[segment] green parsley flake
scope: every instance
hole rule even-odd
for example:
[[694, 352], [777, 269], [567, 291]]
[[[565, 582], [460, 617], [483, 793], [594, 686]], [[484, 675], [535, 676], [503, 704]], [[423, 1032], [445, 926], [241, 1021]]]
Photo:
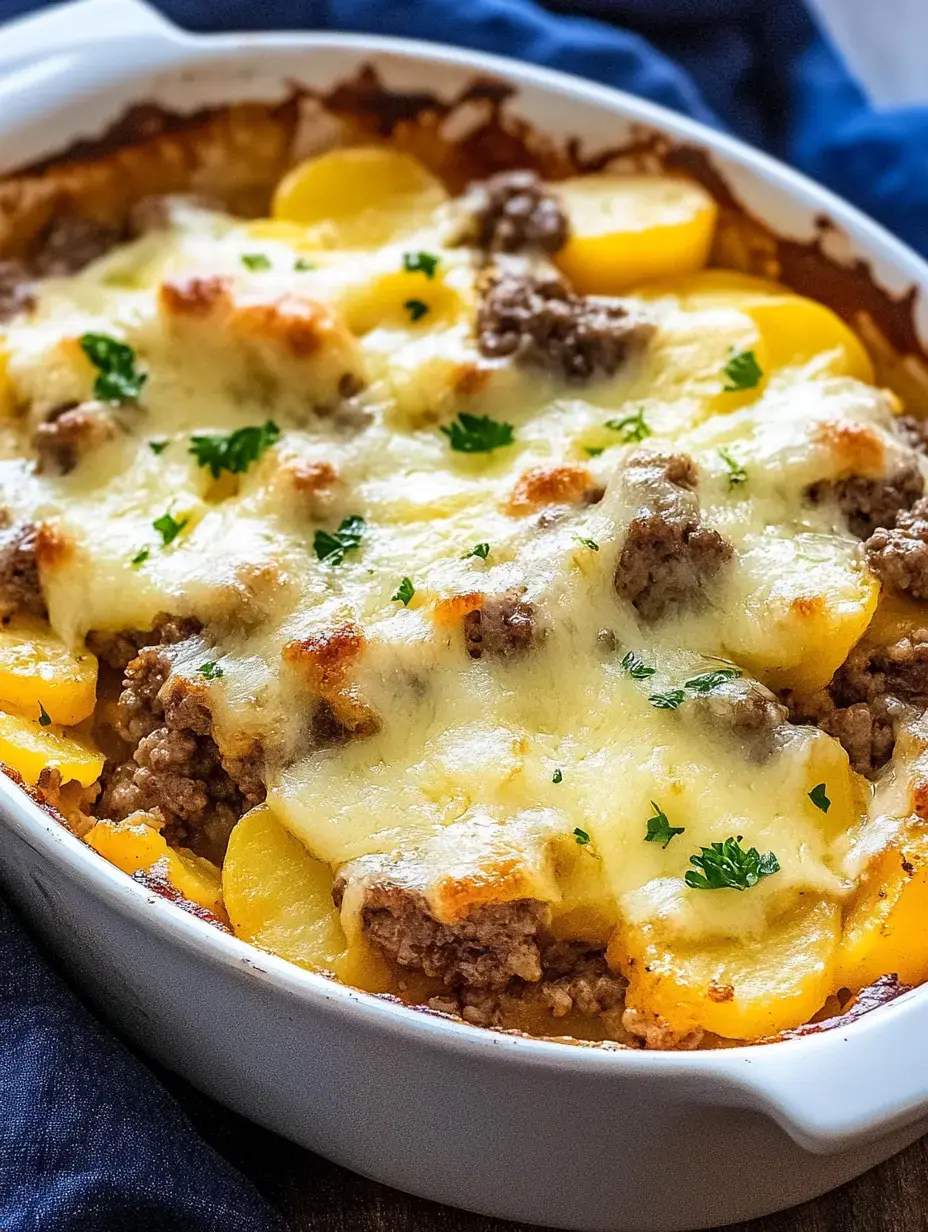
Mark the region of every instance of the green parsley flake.
[[157, 456], [164, 452], [170, 443], [168, 439], [152, 439], [148, 441], [148, 448]]
[[406, 608], [415, 594], [415, 587], [408, 576], [404, 576], [399, 586], [392, 597], [392, 601], [401, 601]]
[[417, 322], [429, 312], [429, 306], [425, 302], [414, 298], [405, 300], [403, 306], [409, 314], [410, 318], [413, 323]]
[[152, 523], [154, 529], [162, 536], [163, 546], [169, 545], [188, 524], [189, 518], [178, 522], [170, 513], [166, 513]]
[[492, 546], [487, 542], [482, 542], [477, 544], [468, 552], [463, 555], [460, 559], [465, 560], [474, 557], [478, 557], [486, 562]]
[[589, 538], [578, 536], [574, 536], [575, 540], [593, 552], [599, 552], [599, 544], [591, 538]]
[[407, 252], [403, 254], [403, 269], [409, 273], [421, 272], [429, 279], [433, 279], [440, 258], [427, 252], [419, 252]]
[[723, 391], [728, 392], [742, 391], [755, 388], [763, 377], [763, 373], [752, 350], [737, 352], [732, 350], [730, 357], [723, 370], [723, 374], [727, 379], [727, 383], [723, 385]]
[[234, 474], [244, 473], [270, 447], [280, 439], [280, 430], [274, 421], [268, 419], [263, 426], [251, 426], [238, 429], [227, 435], [192, 435], [188, 452], [195, 457], [199, 466], [208, 468], [215, 480], [224, 469]]
[[202, 664], [196, 669], [198, 674], [202, 676], [207, 680], [221, 679], [224, 675], [224, 669], [215, 661], [207, 661]]
[[655, 815], [647, 819], [647, 831], [644, 842], [659, 842], [665, 850], [675, 835], [685, 833], [685, 827], [677, 827], [671, 826], [667, 817], [658, 804], [652, 800], [651, 805]]
[[138, 372], [135, 367], [136, 356], [132, 347], [107, 335], [95, 333], [85, 333], [80, 338], [79, 343], [84, 353], [98, 371], [93, 388], [94, 396], [100, 400], [115, 403], [131, 402], [137, 400], [147, 380], [147, 374]]
[[589, 833], [578, 827], [572, 831], [578, 846], [587, 847], [591, 845], [591, 839]]
[[831, 802], [826, 793], [826, 788], [824, 783], [819, 783], [808, 794], [809, 798], [816, 807], [826, 814], [830, 808]]
[[588, 446], [584, 448], [586, 453], [589, 457], [597, 457], [601, 455], [605, 452], [605, 447], [591, 447]]
[[313, 543], [318, 560], [324, 564], [336, 566], [342, 563], [346, 552], [357, 549], [361, 543], [365, 528], [365, 519], [359, 515], [350, 515], [342, 521], [337, 531], [316, 530]]
[[[556, 768], [552, 776], [552, 784], [560, 784], [563, 780], [563, 776], [562, 772], [560, 768]], [[589, 841], [588, 836], [586, 841]]]
[[317, 268], [316, 264], [304, 257], [298, 257], [294, 264], [294, 272], [306, 272], [314, 270]]
[[723, 843], [714, 843], [709, 847], [702, 847], [700, 854], [690, 856], [690, 863], [702, 872], [687, 871], [684, 882], [689, 888], [710, 890], [728, 888], [742, 891], [753, 887], [763, 878], [780, 872], [780, 865], [772, 852], [761, 855], [754, 846], [746, 851], [741, 847], [742, 835], [728, 837]]
[[43, 728], [51, 725], [52, 720], [40, 700], [39, 702], [39, 713], [38, 722]]
[[730, 490], [746, 482], [748, 478], [747, 471], [731, 455], [727, 449], [719, 448], [718, 454], [728, 469], [728, 485]]
[[456, 419], [449, 425], [440, 427], [440, 431], [449, 438], [450, 445], [453, 450], [466, 453], [488, 452], [511, 444], [515, 438], [512, 424], [497, 421], [487, 416], [478, 417], [461, 411]]
[[704, 673], [685, 682], [686, 689], [701, 695], [707, 695], [726, 682], [740, 677], [741, 673], [738, 669], [730, 668], [721, 668], [710, 672]]
[[150, 550], [147, 546], [140, 549], [131, 560], [130, 564], [134, 567], [138, 567], [147, 561], [150, 555]]
[[622, 433], [622, 439], [623, 443], [639, 442], [652, 435], [652, 431], [644, 419], [643, 408], [639, 408], [636, 414], [618, 419], [607, 420], [605, 424], [606, 428]]
[[651, 705], [659, 709], [674, 710], [678, 708], [685, 699], [685, 693], [683, 689], [676, 689], [658, 693], [651, 694], [648, 699]]
[[272, 264], [269, 258], [263, 253], [256, 253], [252, 254], [242, 254], [241, 261], [244, 266], [251, 271], [265, 271], [271, 269]]
[[629, 675], [635, 679], [644, 679], [654, 675], [656, 670], [655, 668], [645, 665], [643, 659], [635, 652], [629, 651], [624, 657], [621, 662], [621, 666]]

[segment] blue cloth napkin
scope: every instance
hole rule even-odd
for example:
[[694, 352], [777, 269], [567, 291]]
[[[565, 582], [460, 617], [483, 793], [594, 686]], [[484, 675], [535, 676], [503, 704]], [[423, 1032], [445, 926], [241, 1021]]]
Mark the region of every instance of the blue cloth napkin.
[[[830, 46], [821, 38], [797, 0], [553, 0], [549, 9], [527, 0], [242, 0], [159, 0], [166, 15], [194, 30], [320, 28], [395, 34], [449, 42], [529, 60], [620, 87], [736, 133], [771, 150], [852, 200], [924, 253], [928, 252], [928, 107], [875, 113]], [[96, 1022], [43, 963], [6, 908], [0, 904], [0, 1224], [6, 1232], [262, 1232], [279, 1226], [276, 1217], [249, 1184], [198, 1137], [181, 1108], [150, 1072]], [[0, 21], [43, 7], [34, 0], [0, 0]]]

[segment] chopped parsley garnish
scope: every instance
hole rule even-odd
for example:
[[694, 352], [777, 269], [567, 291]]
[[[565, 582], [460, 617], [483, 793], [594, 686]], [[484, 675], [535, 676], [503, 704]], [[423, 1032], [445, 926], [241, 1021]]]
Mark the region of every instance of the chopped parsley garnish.
[[815, 806], [824, 813], [828, 812], [831, 802], [826, 793], [826, 788], [824, 783], [819, 783], [808, 794], [809, 798]]
[[414, 298], [405, 300], [403, 306], [406, 309], [412, 322], [416, 322], [429, 312], [429, 306], [425, 302]]
[[629, 675], [635, 679], [644, 679], [654, 675], [656, 670], [655, 668], [645, 665], [643, 659], [635, 652], [629, 651], [624, 657], [621, 662], [621, 666]]
[[594, 447], [586, 446], [585, 451], [589, 457], [597, 457], [605, 452], [605, 447]]
[[657, 803], [652, 800], [650, 805], [654, 810], [654, 816], [647, 819], [647, 832], [644, 841], [661, 843], [663, 848], [667, 847], [671, 840], [677, 835], [685, 832], [685, 827], [677, 827], [671, 826], [666, 815]]
[[746, 390], [755, 388], [763, 377], [763, 373], [758, 363], [753, 349], [739, 352], [732, 351], [730, 357], [723, 370], [727, 382], [723, 387], [723, 391], [730, 392]]
[[314, 270], [317, 268], [316, 264], [304, 257], [298, 257], [294, 264], [294, 272], [306, 272]]
[[440, 431], [449, 438], [450, 447], [455, 451], [468, 453], [487, 452], [511, 444], [515, 438], [512, 424], [495, 420], [488, 416], [476, 416], [461, 411], [450, 425], [440, 427]]
[[747, 470], [737, 462], [725, 448], [719, 448], [718, 454], [728, 469], [728, 482], [729, 490], [746, 482], [748, 478]]
[[39, 703], [39, 713], [38, 722], [40, 726], [47, 727], [51, 725], [52, 720], [40, 700]]
[[133, 567], [138, 567], [147, 561], [150, 555], [150, 550], [147, 546], [140, 549], [133, 557], [130, 562]]
[[742, 836], [730, 836], [722, 843], [712, 843], [710, 847], [702, 847], [700, 854], [690, 856], [690, 863], [702, 872], [687, 871], [684, 884], [693, 889], [712, 889], [730, 888], [742, 891], [754, 886], [763, 878], [779, 872], [780, 867], [775, 855], [771, 852], [761, 855], [754, 846], [745, 851], [741, 846]]
[[422, 272], [427, 278], [432, 279], [439, 262], [439, 257], [426, 252], [406, 252], [403, 256], [403, 268], [407, 273]]
[[599, 544], [591, 538], [588, 538], [580, 536], [574, 536], [575, 540], [593, 552], [599, 552]]
[[487, 542], [482, 542], [477, 544], [460, 558], [466, 560], [474, 556], [486, 561], [490, 552], [490, 544]]
[[618, 419], [613, 419], [606, 421], [605, 426], [612, 430], [622, 433], [623, 443], [639, 442], [652, 435], [652, 431], [644, 419], [643, 408], [639, 408], [636, 414]]
[[138, 372], [135, 367], [136, 356], [132, 347], [107, 335], [95, 333], [84, 333], [79, 340], [82, 351], [98, 371], [93, 390], [94, 396], [102, 401], [121, 403], [137, 400], [147, 380], [147, 374]]
[[324, 564], [335, 566], [342, 563], [346, 552], [357, 549], [361, 542], [365, 527], [364, 518], [359, 515], [350, 515], [342, 521], [337, 531], [316, 530], [314, 537], [314, 549], [319, 560]]
[[403, 603], [404, 607], [408, 606], [415, 593], [415, 588], [411, 580], [408, 576], [404, 576], [399, 586], [392, 597], [392, 601], [399, 601]]
[[701, 695], [707, 695], [726, 682], [740, 677], [741, 673], [738, 669], [730, 668], [721, 668], [697, 676], [685, 682], [686, 689]]
[[589, 833], [578, 827], [573, 830], [573, 834], [575, 838], [577, 845], [585, 848], [591, 844], [591, 839]]
[[207, 680], [221, 679], [224, 675], [224, 669], [215, 661], [207, 661], [202, 664], [196, 669], [198, 674], [202, 676]]
[[270, 269], [272, 264], [270, 260], [265, 254], [258, 253], [252, 254], [242, 254], [241, 261], [244, 266], [251, 271], [264, 271]]
[[227, 435], [196, 435], [191, 437], [189, 453], [195, 457], [199, 466], [208, 468], [215, 480], [224, 469], [234, 474], [244, 473], [265, 451], [279, 440], [281, 433], [275, 422], [269, 419], [264, 425], [240, 428]]
[[169, 545], [188, 524], [190, 518], [180, 521], [176, 520], [170, 513], [166, 513], [152, 523], [154, 529], [161, 535], [164, 547]]
[[659, 709], [675, 710], [680, 706], [685, 699], [685, 691], [682, 689], [674, 689], [659, 693], [651, 694], [648, 699], [651, 705]]
[[170, 441], [162, 438], [163, 439], [152, 439], [148, 441], [148, 447], [155, 455], [159, 455], [164, 452], [170, 443]]
[[[560, 784], [563, 780], [563, 775], [560, 768], [556, 768], [552, 776], [552, 784]], [[587, 843], [589, 840], [588, 835], [587, 837]], [[578, 831], [574, 831], [575, 835]]]

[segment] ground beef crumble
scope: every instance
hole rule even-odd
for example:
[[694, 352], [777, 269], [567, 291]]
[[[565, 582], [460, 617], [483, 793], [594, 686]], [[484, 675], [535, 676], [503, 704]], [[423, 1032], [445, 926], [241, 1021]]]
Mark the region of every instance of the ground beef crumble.
[[779, 702], [773, 692], [757, 681], [743, 677], [722, 682], [705, 695], [694, 698], [690, 710], [693, 718], [700, 726], [729, 735], [740, 744], [751, 760], [761, 761], [775, 749], [777, 734], [789, 720], [788, 708]]
[[46, 616], [46, 607], [41, 585], [36, 553], [38, 531], [36, 525], [29, 523], [11, 523], [4, 515], [0, 515], [0, 620], [6, 621], [16, 615]]
[[918, 466], [913, 462], [901, 466], [886, 477], [873, 477], [854, 475], [835, 481], [823, 481], [807, 488], [807, 496], [814, 503], [818, 503], [830, 495], [835, 498], [852, 534], [864, 540], [878, 528], [892, 526], [898, 513], [911, 507], [924, 492], [924, 481]]
[[896, 515], [894, 526], [877, 528], [864, 544], [864, 553], [870, 570], [887, 586], [921, 600], [928, 599], [928, 498], [922, 496], [910, 510], [903, 510]]
[[465, 647], [469, 656], [479, 660], [485, 654], [498, 658], [510, 658], [523, 654], [536, 644], [540, 637], [534, 605], [524, 600], [520, 589], [514, 588], [497, 597], [487, 596], [480, 607], [466, 614], [462, 623]]
[[37, 455], [37, 471], [44, 474], [63, 475], [71, 473], [85, 456], [114, 437], [116, 428], [112, 414], [100, 403], [66, 404], [54, 410], [35, 430], [31, 441]]
[[473, 244], [487, 253], [534, 250], [551, 255], [563, 246], [568, 236], [568, 220], [558, 197], [545, 185], [537, 174], [529, 169], [502, 172], [469, 186], [463, 203], [467, 214], [460, 241]]

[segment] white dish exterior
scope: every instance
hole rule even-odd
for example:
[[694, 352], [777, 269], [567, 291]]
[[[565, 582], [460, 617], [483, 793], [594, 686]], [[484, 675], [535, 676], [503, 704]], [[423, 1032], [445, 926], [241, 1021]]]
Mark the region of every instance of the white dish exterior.
[[[223, 1103], [349, 1168], [412, 1193], [495, 1216], [587, 1232], [693, 1229], [752, 1217], [808, 1199], [874, 1165], [928, 1130], [928, 992], [918, 989], [846, 1028], [772, 1046], [689, 1053], [621, 1052], [506, 1036], [415, 1011], [298, 969], [194, 919], [128, 879], [51, 819], [8, 780], [0, 776], [1, 881], [9, 895], [93, 1001], [146, 1051]], [[616, 146], [636, 123], [707, 149], [747, 208], [782, 234], [808, 239], [816, 216], [826, 212], [843, 234], [834, 243], [870, 262], [878, 281], [898, 295], [914, 284], [928, 289], [928, 265], [868, 220], [801, 177], [741, 144], [640, 100], [531, 66], [414, 42], [328, 34], [189, 37], [134, 0], [81, 0], [5, 28], [0, 46], [0, 173], [97, 134], [134, 102], [152, 101], [179, 111], [251, 98], [282, 98], [296, 81], [322, 90], [371, 62], [389, 87], [425, 89], [450, 98], [478, 74], [498, 76], [517, 86], [514, 110], [553, 137], [580, 134], [588, 149]], [[918, 307], [921, 334], [928, 338], [928, 313], [923, 296]]]

